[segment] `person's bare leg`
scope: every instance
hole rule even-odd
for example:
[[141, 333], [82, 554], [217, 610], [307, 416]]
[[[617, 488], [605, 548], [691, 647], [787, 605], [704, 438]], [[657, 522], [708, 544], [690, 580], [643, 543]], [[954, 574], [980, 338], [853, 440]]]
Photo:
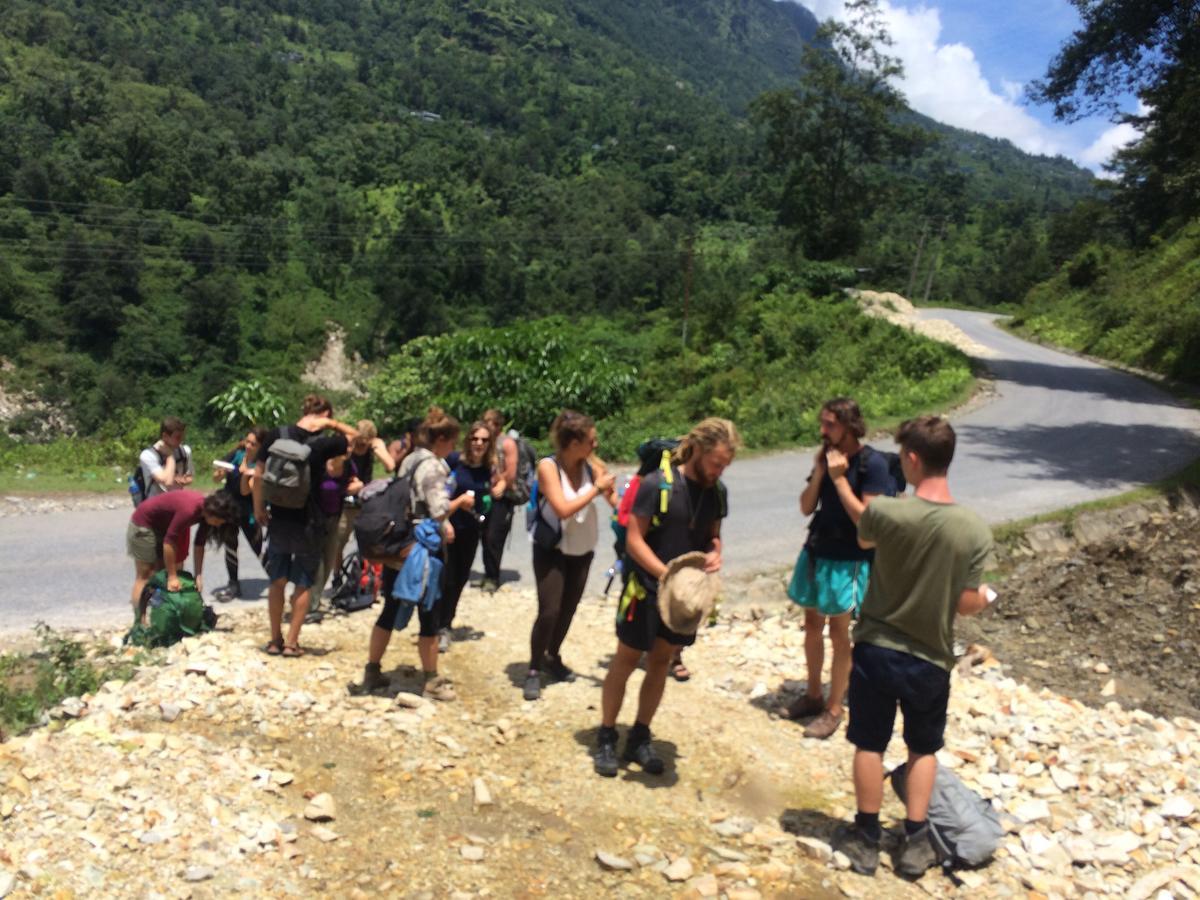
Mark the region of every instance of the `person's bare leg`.
[[[883, 791], [883, 754], [856, 749], [853, 764], [853, 776], [857, 807], [859, 813], [878, 814], [881, 808]], [[908, 786], [910, 799], [912, 788]]]
[[805, 608], [805, 654], [807, 666], [807, 680], [806, 695], [817, 700], [822, 699], [822, 674], [824, 658], [824, 632], [826, 617], [811, 609]]
[[153, 564], [135, 561], [135, 578], [131, 592], [131, 603], [136, 616], [138, 610], [142, 593], [147, 583], [153, 575], [155, 570]]
[[310, 589], [306, 587], [297, 589], [292, 599], [292, 609], [286, 646], [299, 647], [299, 635], [309, 608], [310, 596]]
[[912, 822], [921, 822], [926, 820], [936, 774], [936, 756], [932, 754], [917, 754], [909, 752], [905, 779], [906, 797], [906, 817]]
[[852, 650], [850, 637], [851, 615], [847, 614], [829, 618], [829, 631], [832, 648], [831, 683], [827, 709], [832, 715], [841, 717], [843, 711], [843, 702], [847, 691], [852, 664]]
[[602, 725], [610, 728], [615, 726], [624, 698], [627, 682], [640, 661], [643, 652], [618, 641], [616, 652], [610, 665], [602, 686]]
[[383, 657], [389, 644], [392, 633], [391, 629], [386, 629], [375, 626], [371, 632], [368, 661], [373, 664], [379, 664]]
[[636, 722], [648, 727], [660, 703], [663, 694], [673, 652], [673, 645], [661, 638], [656, 638], [652, 649], [646, 658], [646, 672], [640, 689]]
[[418, 652], [422, 669], [424, 673], [436, 674], [438, 667], [438, 637], [435, 635], [430, 637], [420, 636], [418, 640]]
[[282, 643], [282, 619], [283, 615], [287, 582], [286, 578], [272, 581], [269, 587], [268, 598], [268, 612], [270, 629], [272, 642]]

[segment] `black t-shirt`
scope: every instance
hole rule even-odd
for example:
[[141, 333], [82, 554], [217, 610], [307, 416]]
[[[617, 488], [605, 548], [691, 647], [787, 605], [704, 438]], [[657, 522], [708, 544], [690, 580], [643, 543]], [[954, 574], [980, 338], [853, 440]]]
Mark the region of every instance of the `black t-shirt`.
[[325, 518], [320, 512], [316, 499], [316, 492], [323, 477], [326, 463], [330, 458], [348, 453], [348, 439], [342, 434], [317, 438], [313, 433], [293, 425], [270, 430], [262, 445], [258, 458], [260, 467], [265, 462], [269, 449], [277, 439], [286, 438], [306, 443], [310, 448], [310, 497], [304, 508], [296, 509], [272, 505], [270, 509], [269, 535], [271, 550], [283, 553], [315, 554], [320, 552]]
[[[657, 526], [650, 525], [645, 542], [664, 564], [687, 552], [698, 551], [708, 552], [711, 542], [715, 523], [727, 514], [727, 501], [722, 499], [726, 488], [721, 484], [706, 488], [686, 478], [676, 467], [667, 510]], [[663, 479], [662, 471], [654, 471], [641, 479], [632, 509], [632, 515], [652, 519], [660, 514], [660, 491]], [[634, 568], [646, 589], [653, 591], [657, 590], [657, 579], [651, 578], [634, 562]]]
[[351, 454], [350, 461], [352, 463], [354, 474], [362, 481], [364, 485], [373, 480], [373, 468], [375, 460], [375, 453], [373, 448], [369, 447], [364, 453], [358, 454]]
[[[835, 485], [826, 471], [820, 486], [818, 507], [809, 528], [815, 531], [815, 555], [821, 558], [836, 560], [873, 560], [874, 550], [865, 550], [858, 545], [857, 529], [843, 506]], [[848, 460], [847, 480], [857, 496], [889, 494], [892, 487], [887, 461], [882, 454], [861, 449]], [[864, 467], [862, 457], [864, 451], [868, 453]]]

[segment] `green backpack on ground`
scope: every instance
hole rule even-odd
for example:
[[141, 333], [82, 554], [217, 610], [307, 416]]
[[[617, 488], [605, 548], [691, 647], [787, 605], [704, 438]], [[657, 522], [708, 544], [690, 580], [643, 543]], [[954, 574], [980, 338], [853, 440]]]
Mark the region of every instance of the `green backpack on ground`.
[[[133, 627], [125, 637], [125, 643], [148, 647], [163, 647], [172, 645], [185, 637], [211, 630], [215, 626], [216, 616], [211, 610], [206, 610], [201, 593], [197, 590], [193, 576], [186, 572], [177, 572], [182, 588], [177, 592], [167, 591], [167, 571], [161, 570], [150, 579], [143, 591]], [[149, 608], [149, 625], [141, 624], [147, 607]]]

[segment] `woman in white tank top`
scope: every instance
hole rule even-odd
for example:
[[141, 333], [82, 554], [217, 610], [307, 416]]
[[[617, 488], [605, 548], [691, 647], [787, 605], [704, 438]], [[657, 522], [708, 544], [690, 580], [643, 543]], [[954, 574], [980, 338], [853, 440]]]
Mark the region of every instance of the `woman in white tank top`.
[[556, 681], [573, 681], [575, 675], [562, 661], [560, 651], [585, 586], [599, 531], [598, 514], [593, 501], [602, 495], [615, 507], [614, 477], [606, 471], [594, 470], [589, 461], [597, 446], [595, 425], [590, 417], [572, 410], [564, 410], [554, 421], [550, 431], [557, 453], [540, 461], [537, 469], [538, 513], [551, 530], [561, 535], [556, 546], [547, 548], [536, 542], [533, 547], [533, 567], [537, 586], [538, 614], [531, 632], [531, 659], [523, 693], [525, 700], [536, 700], [540, 696], [542, 671]]

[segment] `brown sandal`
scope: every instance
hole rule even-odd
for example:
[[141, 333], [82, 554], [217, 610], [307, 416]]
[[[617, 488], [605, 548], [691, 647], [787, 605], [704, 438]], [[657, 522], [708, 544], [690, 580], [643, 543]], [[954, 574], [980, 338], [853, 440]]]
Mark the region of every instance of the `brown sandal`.
[[271, 639], [263, 648], [263, 652], [269, 655], [280, 656], [284, 650], [283, 638], [279, 639]]
[[282, 650], [282, 656], [289, 658], [298, 658], [304, 656], [305, 652], [298, 644], [284, 644]]

